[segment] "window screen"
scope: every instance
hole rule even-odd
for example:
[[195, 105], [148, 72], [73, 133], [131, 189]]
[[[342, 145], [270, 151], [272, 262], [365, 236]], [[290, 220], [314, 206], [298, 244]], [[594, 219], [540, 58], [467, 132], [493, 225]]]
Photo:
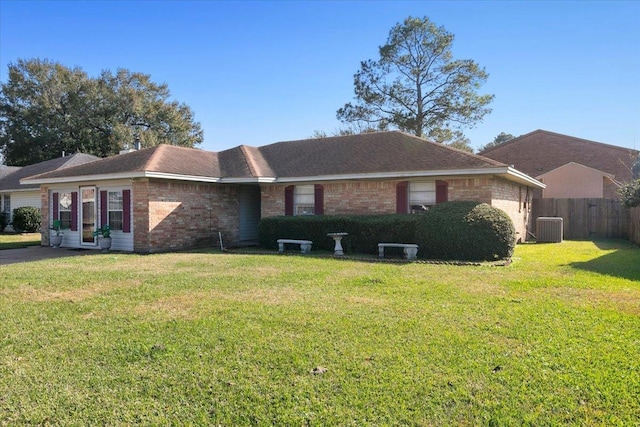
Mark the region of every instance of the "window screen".
[[314, 215], [314, 206], [315, 202], [314, 197], [314, 185], [295, 185], [294, 200], [294, 215]]

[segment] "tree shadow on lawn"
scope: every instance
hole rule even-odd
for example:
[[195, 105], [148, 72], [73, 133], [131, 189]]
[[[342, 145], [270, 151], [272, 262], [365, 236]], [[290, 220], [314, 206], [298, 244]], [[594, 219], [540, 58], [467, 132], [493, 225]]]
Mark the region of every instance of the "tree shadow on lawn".
[[575, 262], [568, 264], [574, 268], [594, 272], [615, 277], [623, 278], [635, 281], [640, 281], [640, 248], [632, 243], [626, 241], [613, 239], [609, 240], [594, 240], [593, 242], [599, 249], [615, 251], [586, 262]]

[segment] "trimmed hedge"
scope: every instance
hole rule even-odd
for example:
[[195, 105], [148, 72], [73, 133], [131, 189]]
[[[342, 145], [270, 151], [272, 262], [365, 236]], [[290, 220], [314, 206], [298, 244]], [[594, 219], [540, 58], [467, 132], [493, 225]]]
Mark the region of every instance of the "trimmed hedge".
[[16, 208], [13, 212], [13, 218], [12, 227], [18, 232], [23, 232], [32, 233], [38, 231], [41, 225], [41, 214], [40, 209], [30, 206], [26, 206], [24, 207]]
[[515, 228], [509, 216], [503, 211], [485, 203], [471, 202], [448, 202], [436, 206], [430, 209], [426, 215], [422, 215], [416, 226], [415, 243], [419, 245], [418, 257], [430, 259], [481, 261], [485, 261], [510, 258], [514, 251], [516, 240]]
[[409, 243], [413, 242], [416, 220], [418, 215], [400, 214], [387, 215], [349, 216], [344, 215], [328, 216], [284, 216], [264, 218], [259, 223], [259, 247], [267, 249], [278, 249], [277, 240], [282, 238], [308, 240], [313, 241], [313, 250], [324, 250], [333, 251], [335, 242], [326, 234], [334, 232], [345, 232], [349, 234], [342, 239], [342, 246], [347, 253], [377, 254], [377, 244], [383, 241]]
[[[333, 232], [345, 232], [349, 234], [342, 239], [342, 245], [346, 253], [378, 254], [377, 244], [383, 242], [414, 243], [419, 245], [418, 257], [424, 259], [474, 261], [505, 259], [512, 256], [516, 239], [515, 229], [511, 220], [505, 212], [483, 203], [473, 202], [450, 202], [436, 205], [422, 215], [403, 214], [358, 216], [286, 216], [263, 218], [259, 225], [259, 247], [267, 249], [278, 249], [277, 240], [283, 238], [313, 241], [313, 250], [323, 250], [332, 251], [334, 247], [334, 240], [326, 234]], [[403, 251], [398, 248], [388, 248], [385, 253], [391, 255], [400, 255]]]

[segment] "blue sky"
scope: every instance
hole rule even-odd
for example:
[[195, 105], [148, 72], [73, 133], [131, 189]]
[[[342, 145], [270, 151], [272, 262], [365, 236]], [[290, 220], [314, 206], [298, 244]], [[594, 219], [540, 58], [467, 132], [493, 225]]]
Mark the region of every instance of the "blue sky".
[[502, 131], [518, 135], [541, 129], [631, 148], [640, 148], [640, 1], [574, 2], [440, 1], [419, 2], [351, 1], [216, 2], [212, 1], [0, 1], [0, 81], [6, 82], [8, 64], [20, 58], [45, 58], [84, 69], [90, 76], [97, 76], [101, 70], [122, 68], [147, 73], [156, 83], [168, 83], [173, 98], [190, 106], [204, 129], [205, 140], [201, 148], [217, 151], [243, 144], [258, 146], [275, 142], [310, 137], [316, 129], [330, 133], [341, 126], [334, 113], [353, 97], [353, 76], [362, 60], [377, 58], [378, 47], [385, 43], [390, 27], [410, 16], [426, 17], [455, 35], [453, 50], [455, 58], [476, 60], [491, 76], [480, 92], [494, 94], [493, 112], [466, 133], [475, 149], [491, 140]]

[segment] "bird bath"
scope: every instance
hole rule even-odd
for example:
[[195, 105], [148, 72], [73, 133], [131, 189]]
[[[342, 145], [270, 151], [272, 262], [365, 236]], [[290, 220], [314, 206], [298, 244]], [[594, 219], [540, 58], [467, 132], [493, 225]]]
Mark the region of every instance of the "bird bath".
[[348, 233], [342, 232], [338, 232], [336, 233], [328, 233], [327, 236], [331, 237], [335, 240], [334, 256], [343, 256], [344, 254], [342, 244], [341, 246], [341, 241], [343, 237], [348, 235]]

